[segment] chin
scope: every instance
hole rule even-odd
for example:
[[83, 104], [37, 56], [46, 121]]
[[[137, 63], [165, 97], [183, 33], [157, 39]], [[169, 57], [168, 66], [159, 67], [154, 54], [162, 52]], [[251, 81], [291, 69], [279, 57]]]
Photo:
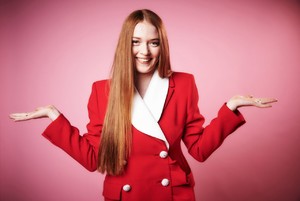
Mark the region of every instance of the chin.
[[149, 74], [154, 72], [155, 70], [156, 69], [151, 66], [147, 67], [143, 66], [137, 66], [136, 69], [137, 73], [144, 74]]
[[147, 70], [137, 70], [137, 73], [140, 74], [146, 74], [144, 75], [152, 73], [154, 71], [149, 70], [145, 71]]

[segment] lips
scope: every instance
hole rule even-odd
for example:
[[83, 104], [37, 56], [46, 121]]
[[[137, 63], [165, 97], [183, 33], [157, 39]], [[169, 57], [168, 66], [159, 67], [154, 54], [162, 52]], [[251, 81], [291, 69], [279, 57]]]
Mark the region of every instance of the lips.
[[143, 58], [137, 57], [137, 59], [136, 57], [137, 61], [143, 64], [147, 64], [153, 59], [151, 58]]

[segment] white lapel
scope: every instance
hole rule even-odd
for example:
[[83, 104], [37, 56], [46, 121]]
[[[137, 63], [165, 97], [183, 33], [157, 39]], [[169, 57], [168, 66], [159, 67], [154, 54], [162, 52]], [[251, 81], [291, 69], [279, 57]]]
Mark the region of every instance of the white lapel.
[[169, 85], [169, 78], [163, 78], [165, 79], [160, 78], [157, 71], [155, 71], [150, 82], [143, 100], [139, 93], [135, 90], [133, 101], [132, 114], [132, 123], [135, 128], [140, 131], [150, 136], [160, 139], [164, 141], [169, 150], [169, 144], [165, 136], [158, 123], [159, 119], [160, 119], [167, 94]]
[[169, 79], [167, 78], [163, 78], [165, 79], [160, 78], [158, 71], [155, 71], [150, 82], [145, 95], [143, 99], [153, 116], [156, 121], [158, 122], [161, 116], [165, 102], [168, 91], [169, 85]]

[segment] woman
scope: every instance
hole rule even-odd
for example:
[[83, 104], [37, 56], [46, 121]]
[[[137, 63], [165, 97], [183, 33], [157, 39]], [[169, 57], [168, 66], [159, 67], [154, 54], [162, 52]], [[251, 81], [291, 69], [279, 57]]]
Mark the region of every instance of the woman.
[[190, 154], [198, 161], [205, 161], [222, 143], [225, 138], [245, 122], [243, 117], [237, 108], [244, 106], [268, 107], [277, 100], [270, 98], [255, 98], [251, 96], [235, 96], [222, 106], [217, 117], [207, 127], [203, 128], [204, 119], [198, 108], [198, 94], [194, 79], [192, 75], [185, 73], [171, 72], [168, 42], [165, 29], [161, 20], [155, 13], [149, 10], [137, 10], [130, 14], [124, 22], [119, 39], [115, 54], [111, 79], [94, 82], [88, 105], [90, 122], [87, 126], [88, 132], [82, 136], [54, 106], [41, 107], [32, 112], [11, 114], [10, 117], [16, 121], [20, 121], [44, 117], [48, 117], [53, 121], [43, 133], [46, 138], [65, 151], [90, 171], [98, 170], [102, 173], [106, 173], [103, 189], [104, 200], [165, 200], [189, 200], [195, 200], [193, 175], [180, 147], [181, 140], [185, 143]]

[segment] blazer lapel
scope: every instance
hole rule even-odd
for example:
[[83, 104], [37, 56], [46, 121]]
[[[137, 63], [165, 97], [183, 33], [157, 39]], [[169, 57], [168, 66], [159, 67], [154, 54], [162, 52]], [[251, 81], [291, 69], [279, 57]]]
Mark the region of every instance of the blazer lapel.
[[159, 139], [164, 141], [169, 150], [169, 144], [163, 132], [158, 123], [159, 119], [160, 119], [168, 92], [169, 84], [169, 79], [167, 78], [164, 79], [160, 78], [157, 71], [155, 71], [149, 85], [146, 93], [143, 100], [140, 95], [136, 89], [133, 100], [132, 115], [132, 123], [135, 128], [143, 133], [148, 135]]
[[155, 71], [150, 82], [145, 95], [143, 99], [153, 116], [156, 121], [157, 122], [158, 122], [161, 116], [165, 102], [167, 94], [168, 94], [169, 81], [168, 77], [163, 79], [159, 77], [158, 71]]

